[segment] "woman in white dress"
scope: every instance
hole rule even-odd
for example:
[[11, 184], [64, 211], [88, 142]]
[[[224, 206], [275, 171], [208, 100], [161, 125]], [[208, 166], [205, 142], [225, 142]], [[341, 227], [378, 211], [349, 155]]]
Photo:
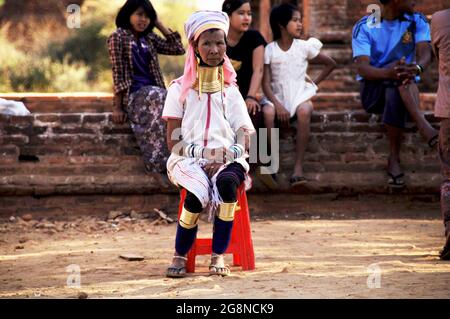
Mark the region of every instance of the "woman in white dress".
[[[320, 52], [322, 44], [317, 38], [311, 38], [306, 41], [300, 39], [302, 29], [301, 16], [297, 8], [289, 4], [283, 4], [272, 9], [270, 16], [270, 22], [274, 40], [265, 48], [263, 88], [265, 94], [274, 105], [269, 104], [263, 107], [264, 120], [269, 133], [269, 142], [271, 129], [274, 128], [275, 117], [279, 120], [282, 126], [288, 126], [290, 118], [297, 117], [296, 158], [294, 170], [290, 180], [292, 186], [307, 182], [303, 170], [303, 160], [310, 133], [310, 122], [313, 106], [310, 100], [317, 92], [317, 85], [329, 75], [337, 65], [332, 58]], [[323, 70], [313, 82], [306, 73], [309, 61], [324, 65]]]

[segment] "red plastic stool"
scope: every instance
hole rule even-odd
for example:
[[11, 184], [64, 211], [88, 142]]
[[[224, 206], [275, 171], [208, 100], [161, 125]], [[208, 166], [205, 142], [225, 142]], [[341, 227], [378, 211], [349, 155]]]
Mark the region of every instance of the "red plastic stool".
[[[235, 214], [230, 243], [225, 253], [228, 254], [233, 254], [233, 266], [242, 266], [242, 270], [251, 270], [255, 269], [255, 261], [253, 245], [251, 233], [249, 211], [245, 189], [245, 185], [243, 184], [238, 188], [237, 195], [238, 203], [236, 207]], [[197, 238], [187, 256], [186, 271], [190, 273], [195, 272], [195, 259], [197, 255], [204, 255], [212, 253], [212, 238]], [[178, 219], [180, 218], [186, 195], [186, 189], [181, 189], [181, 199], [179, 205]]]

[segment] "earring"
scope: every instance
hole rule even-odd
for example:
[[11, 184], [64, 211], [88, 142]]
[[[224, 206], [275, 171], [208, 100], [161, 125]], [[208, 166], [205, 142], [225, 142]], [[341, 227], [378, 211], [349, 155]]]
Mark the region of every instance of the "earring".
[[195, 52], [195, 54], [196, 60], [198, 65], [200, 65], [201, 58], [199, 52]]

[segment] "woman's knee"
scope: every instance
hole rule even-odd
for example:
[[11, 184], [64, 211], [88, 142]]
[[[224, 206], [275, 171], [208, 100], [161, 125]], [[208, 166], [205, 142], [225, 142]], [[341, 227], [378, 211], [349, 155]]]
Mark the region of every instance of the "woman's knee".
[[306, 102], [301, 104], [300, 104], [296, 111], [297, 115], [298, 118], [302, 120], [309, 120], [312, 114], [313, 110], [313, 106], [311, 102]]
[[267, 105], [263, 107], [263, 114], [265, 119], [274, 119], [275, 117], [275, 107], [274, 109], [273, 105]]
[[236, 200], [237, 188], [239, 187], [239, 183], [237, 179], [235, 178], [226, 176], [219, 179], [217, 179], [217, 188], [220, 196], [224, 202], [235, 202]]
[[190, 212], [195, 214], [200, 213], [201, 213], [203, 209], [202, 204], [198, 198], [192, 193], [188, 191], [187, 192], [186, 197], [184, 203], [184, 207]]

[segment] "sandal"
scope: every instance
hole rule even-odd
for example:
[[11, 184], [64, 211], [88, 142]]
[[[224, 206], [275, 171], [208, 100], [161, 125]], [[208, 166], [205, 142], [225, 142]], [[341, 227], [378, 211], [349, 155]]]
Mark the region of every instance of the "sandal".
[[389, 179], [388, 182], [389, 187], [394, 188], [401, 188], [405, 186], [405, 181], [403, 180], [404, 176], [404, 173], [401, 173], [395, 176], [392, 173], [388, 172]]
[[219, 275], [223, 277], [231, 275], [230, 274], [230, 268], [224, 264], [224, 256], [222, 255], [213, 253], [210, 258], [212, 259], [216, 257], [214, 265], [212, 260], [211, 259], [211, 263], [209, 266], [209, 274], [212, 275]]
[[291, 185], [291, 186], [295, 186], [307, 183], [307, 179], [305, 177], [301, 176], [292, 176], [289, 181]]
[[166, 273], [166, 277], [171, 278], [181, 278], [186, 277], [187, 273], [185, 263], [186, 265], [187, 257], [182, 256], [178, 256], [174, 255], [173, 258], [176, 259], [180, 259], [184, 260], [184, 266], [180, 266], [178, 267], [173, 265], [173, 262], [167, 269]]
[[439, 136], [438, 134], [434, 136], [428, 141], [429, 148], [433, 148], [438, 144], [439, 140]]
[[261, 167], [259, 167], [256, 172], [256, 175], [263, 184], [271, 190], [275, 190], [279, 188], [279, 186], [276, 180], [276, 174], [262, 174], [261, 169]]

